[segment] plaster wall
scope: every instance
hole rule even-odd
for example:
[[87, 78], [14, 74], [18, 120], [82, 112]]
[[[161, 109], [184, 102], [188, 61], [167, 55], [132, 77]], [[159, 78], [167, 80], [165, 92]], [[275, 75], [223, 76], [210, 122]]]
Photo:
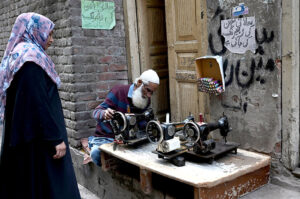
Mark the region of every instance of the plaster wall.
[[[275, 157], [280, 157], [281, 149], [281, 65], [281, 0], [277, 0], [265, 1], [267, 0], [253, 1], [247, 0], [243, 1], [249, 9], [249, 14], [241, 17], [255, 17], [255, 37], [257, 45], [257, 49], [255, 53], [248, 51], [243, 54], [238, 54], [230, 52], [224, 45], [224, 39], [221, 35], [221, 20], [234, 18], [232, 15], [232, 8], [239, 5], [240, 1], [234, 0], [227, 1], [219, 0], [212, 1], [207, 1], [208, 31], [208, 40], [209, 48], [207, 54], [212, 55], [220, 55], [223, 59], [223, 68], [225, 76], [226, 92], [219, 96], [210, 95], [210, 112], [212, 120], [216, 120], [221, 116], [223, 112], [229, 117], [229, 121], [233, 130], [229, 134], [228, 140], [240, 143], [242, 148], [248, 149], [265, 153], [271, 154]], [[218, 132], [215, 132], [213, 136], [217, 136]]]

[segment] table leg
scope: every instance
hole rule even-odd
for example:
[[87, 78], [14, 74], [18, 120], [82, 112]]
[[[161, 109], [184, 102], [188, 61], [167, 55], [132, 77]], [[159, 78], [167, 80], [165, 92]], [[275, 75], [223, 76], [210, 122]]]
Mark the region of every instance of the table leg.
[[146, 194], [150, 194], [152, 190], [152, 172], [142, 168], [140, 168], [140, 183], [142, 191]]
[[104, 171], [108, 171], [110, 169], [110, 165], [108, 161], [107, 160], [109, 159], [109, 155], [107, 153], [103, 152], [101, 152], [101, 158], [102, 170]]

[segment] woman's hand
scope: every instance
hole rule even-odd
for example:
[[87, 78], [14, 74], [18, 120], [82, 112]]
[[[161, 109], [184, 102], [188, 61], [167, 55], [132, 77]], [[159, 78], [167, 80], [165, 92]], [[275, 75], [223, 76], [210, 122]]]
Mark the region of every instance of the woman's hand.
[[56, 152], [56, 154], [52, 157], [55, 159], [59, 159], [63, 157], [64, 155], [65, 157], [66, 151], [66, 146], [64, 142], [64, 141], [60, 144], [55, 146]]

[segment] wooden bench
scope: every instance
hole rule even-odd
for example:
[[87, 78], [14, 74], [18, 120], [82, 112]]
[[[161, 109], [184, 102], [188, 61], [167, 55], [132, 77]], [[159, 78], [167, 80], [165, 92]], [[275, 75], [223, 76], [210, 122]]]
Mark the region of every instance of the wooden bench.
[[211, 164], [205, 163], [199, 163], [187, 161], [184, 167], [178, 167], [163, 159], [158, 158], [157, 154], [150, 152], [156, 149], [156, 145], [149, 143], [136, 148], [120, 145], [114, 152], [113, 148], [113, 144], [105, 144], [100, 146], [101, 152], [102, 167], [104, 170], [108, 170], [107, 156], [112, 156], [139, 167], [140, 169], [140, 182], [141, 188], [146, 194], [151, 193], [152, 187], [152, 172], [183, 183], [190, 185], [194, 187], [194, 199], [237, 198], [244, 194], [252, 191], [269, 182], [269, 176], [270, 162], [271, 158], [269, 156], [240, 149], [237, 150], [237, 154], [229, 154], [215, 161]]

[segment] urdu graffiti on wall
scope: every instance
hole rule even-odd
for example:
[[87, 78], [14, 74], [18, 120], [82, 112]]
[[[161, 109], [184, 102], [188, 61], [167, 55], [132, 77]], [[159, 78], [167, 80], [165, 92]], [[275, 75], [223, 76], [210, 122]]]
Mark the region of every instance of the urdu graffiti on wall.
[[[250, 60], [245, 60], [237, 59], [231, 60], [229, 56], [225, 56], [227, 55], [226, 40], [222, 35], [221, 29], [222, 27], [222, 21], [226, 20], [222, 9], [218, 7], [212, 19], [212, 23], [219, 23], [218, 31], [212, 31], [209, 33], [208, 40], [209, 48], [213, 56], [214, 55], [219, 55], [223, 56], [223, 67], [225, 83], [225, 87], [230, 87], [234, 82], [242, 91], [251, 87], [254, 83], [265, 84], [267, 80], [264, 76], [266, 73], [274, 71], [276, 66], [274, 59], [270, 58], [266, 58], [264, 47], [265, 45], [274, 41], [274, 31], [269, 31], [263, 27], [260, 31], [255, 27], [255, 37], [256, 47], [255, 52]], [[222, 103], [222, 107], [242, 110], [246, 113], [247, 111], [247, 102], [243, 102], [241, 101], [238, 107], [227, 104]], [[241, 19], [240, 22], [244, 20], [241, 15], [240, 17], [236, 19]]]
[[[275, 62], [271, 57], [264, 65], [262, 57], [260, 57], [258, 62], [253, 58], [250, 63], [246, 68], [249, 69], [249, 72], [241, 71], [241, 60], [238, 60], [234, 63], [228, 63], [231, 61], [227, 59], [229, 58], [224, 57], [223, 67], [225, 78], [226, 87], [232, 84], [235, 75], [237, 81], [237, 85], [242, 88], [249, 88], [251, 84], [255, 82], [255, 80], [264, 85], [265, 81], [259, 74], [255, 75], [260, 70], [265, 69], [263, 70], [273, 71], [275, 68]], [[217, 21], [219, 18], [220, 24], [217, 32], [213, 31], [209, 34], [208, 40], [209, 48], [213, 56], [214, 55], [226, 55], [227, 49], [225, 46], [225, 39], [221, 33], [221, 21], [226, 19], [222, 13], [224, 11], [218, 7], [212, 20]], [[271, 43], [274, 39], [274, 33], [272, 30], [269, 35], [265, 28], [262, 29], [262, 33], [259, 33], [255, 27], [255, 40], [257, 45], [258, 45], [255, 51], [255, 54], [264, 55], [263, 43]], [[220, 43], [221, 48], [217, 49], [215, 44]], [[242, 82], [243, 77], [247, 77], [248, 75], [248, 80]], [[242, 17], [238, 19], [243, 19]]]
[[255, 35], [255, 18], [253, 17], [245, 17], [243, 18], [235, 18], [221, 21], [221, 33], [225, 38], [225, 47], [233, 53], [237, 53], [242, 54], [246, 52], [248, 50], [252, 51], [254, 53], [256, 48]]

